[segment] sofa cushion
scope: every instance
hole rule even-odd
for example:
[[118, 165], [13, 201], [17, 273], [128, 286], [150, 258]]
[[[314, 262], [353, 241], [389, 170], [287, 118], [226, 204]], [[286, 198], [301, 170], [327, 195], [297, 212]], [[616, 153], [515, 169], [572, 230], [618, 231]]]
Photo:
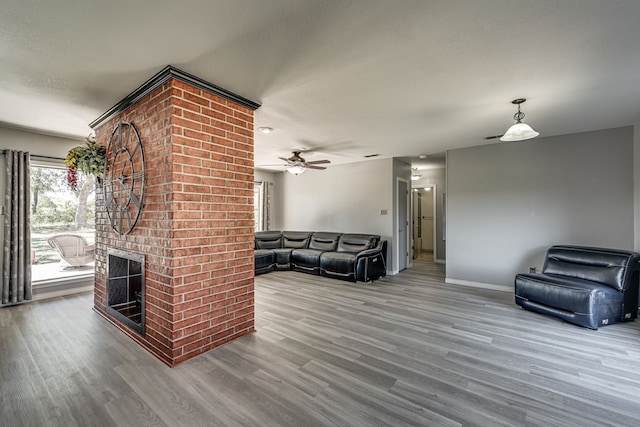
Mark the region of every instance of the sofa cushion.
[[357, 253], [353, 252], [323, 252], [320, 257], [320, 266], [322, 274], [330, 277], [337, 276], [348, 278], [355, 281], [355, 262]]
[[546, 274], [517, 274], [515, 281], [515, 293], [516, 303], [523, 307], [540, 313], [553, 315], [567, 321], [581, 325], [595, 330], [600, 326], [625, 320], [620, 318], [620, 308], [623, 302], [623, 294], [608, 286], [598, 283], [575, 278]]
[[360, 252], [364, 250], [370, 249], [375, 247], [380, 237], [375, 235], [355, 234], [344, 234], [340, 236], [337, 247], [337, 252], [342, 252], [355, 253]]
[[546, 274], [554, 274], [586, 280], [599, 283], [613, 288], [622, 292], [627, 281], [627, 276], [631, 269], [631, 264], [638, 261], [637, 255], [632, 252], [612, 249], [557, 245], [549, 248], [545, 261], [542, 272]]
[[312, 234], [309, 244], [308, 248], [321, 251], [335, 251], [337, 246], [338, 240], [341, 234], [342, 233], [317, 232]]
[[319, 275], [320, 265], [320, 257], [324, 251], [315, 249], [293, 249], [291, 255], [291, 265], [292, 269], [297, 270], [301, 270], [314, 273]]
[[275, 255], [273, 250], [265, 249], [257, 249], [254, 253], [255, 270], [255, 274], [259, 274], [271, 271], [275, 268]]
[[308, 246], [311, 232], [282, 231], [283, 243], [283, 248], [305, 248]]
[[279, 248], [272, 250], [275, 255], [275, 262], [277, 270], [290, 270], [290, 265], [291, 255], [293, 248]]
[[255, 249], [267, 249], [282, 248], [282, 233], [279, 231], [264, 231], [260, 232], [255, 232]]
[[596, 297], [602, 300], [613, 299], [621, 302], [622, 294], [607, 286], [599, 283], [565, 277], [546, 274], [519, 274], [516, 283], [516, 293], [519, 297], [535, 301], [543, 301], [547, 304], [561, 310], [585, 313], [590, 311], [588, 307], [596, 303]]

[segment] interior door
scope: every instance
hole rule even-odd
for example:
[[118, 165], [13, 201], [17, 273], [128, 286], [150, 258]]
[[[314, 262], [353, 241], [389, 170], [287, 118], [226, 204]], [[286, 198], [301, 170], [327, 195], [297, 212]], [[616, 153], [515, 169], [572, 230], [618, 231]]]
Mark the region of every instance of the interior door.
[[412, 243], [413, 241], [412, 250], [412, 259], [417, 259], [418, 255], [421, 250], [422, 244], [422, 202], [421, 193], [417, 189], [413, 189], [412, 193], [413, 205], [412, 207], [413, 211], [412, 219], [413, 225]]
[[434, 228], [434, 217], [433, 215], [434, 211], [433, 194], [434, 192], [432, 187], [426, 187], [420, 191], [424, 193], [424, 197], [421, 198], [422, 206], [421, 212], [422, 216], [421, 219], [423, 235], [421, 250], [433, 252], [434, 248], [434, 236], [433, 232]]
[[398, 183], [398, 258], [398, 271], [401, 271], [407, 268], [408, 264], [408, 246], [409, 238], [408, 234], [409, 218], [408, 216], [409, 212], [408, 204], [409, 200], [408, 182], [399, 180]]

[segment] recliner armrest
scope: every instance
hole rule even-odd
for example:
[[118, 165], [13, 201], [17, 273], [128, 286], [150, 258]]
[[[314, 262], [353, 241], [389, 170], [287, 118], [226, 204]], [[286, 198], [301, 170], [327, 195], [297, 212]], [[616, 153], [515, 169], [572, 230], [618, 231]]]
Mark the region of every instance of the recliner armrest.
[[359, 281], [368, 282], [386, 276], [386, 255], [387, 241], [383, 240], [378, 242], [375, 248], [362, 251], [356, 254], [355, 262], [356, 272], [356, 280]]
[[361, 251], [356, 254], [356, 261], [360, 258], [365, 257], [376, 256], [381, 253], [385, 246], [386, 241], [381, 240], [377, 244], [375, 248], [373, 248]]

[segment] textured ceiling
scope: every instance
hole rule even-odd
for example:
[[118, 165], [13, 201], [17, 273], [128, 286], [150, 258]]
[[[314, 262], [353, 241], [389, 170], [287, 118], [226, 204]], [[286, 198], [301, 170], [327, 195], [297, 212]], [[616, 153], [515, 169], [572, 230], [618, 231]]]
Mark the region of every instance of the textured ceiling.
[[636, 0], [477, 0], [473, 1], [389, 0], [265, 0], [171, 1], [157, 0], [63, 1], [23, 0], [4, 3], [0, 17], [0, 124], [82, 138], [90, 132], [88, 124], [168, 64], [262, 104], [256, 112], [256, 127], [269, 126], [276, 130], [267, 136], [256, 131], [256, 166], [278, 163], [277, 157], [289, 157], [292, 149], [310, 149], [306, 160], [329, 159], [335, 164], [364, 160], [363, 155], [378, 153], [383, 157], [402, 157], [418, 163], [417, 155], [440, 153], [448, 149], [489, 143], [483, 137], [503, 133], [512, 122], [514, 98], [525, 97], [525, 121], [544, 136], [548, 136], [629, 125], [640, 121], [640, 2]]

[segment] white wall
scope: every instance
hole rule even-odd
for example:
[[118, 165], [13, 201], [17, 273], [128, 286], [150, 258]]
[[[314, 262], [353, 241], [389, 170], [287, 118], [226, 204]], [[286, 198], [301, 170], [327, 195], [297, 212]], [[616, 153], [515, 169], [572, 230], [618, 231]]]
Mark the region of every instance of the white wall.
[[446, 260], [446, 242], [443, 238], [444, 222], [443, 195], [446, 191], [446, 168], [437, 168], [433, 169], [420, 170], [418, 174], [423, 175], [417, 180], [412, 182], [412, 188], [423, 188], [429, 185], [436, 185], [436, 248], [437, 260], [442, 261]]
[[0, 149], [11, 149], [25, 151], [29, 151], [32, 155], [53, 157], [64, 159], [68, 151], [75, 146], [81, 145], [84, 141], [82, 138], [77, 140], [42, 134], [11, 128], [4, 127], [0, 126]]
[[634, 154], [634, 172], [633, 179], [634, 189], [639, 189], [634, 192], [634, 250], [638, 252], [640, 249], [640, 123], [639, 123], [634, 126], [634, 146], [633, 150]]
[[[378, 234], [389, 243], [387, 269], [391, 272], [393, 224], [393, 194], [392, 159], [381, 159], [343, 165], [329, 166], [325, 171], [309, 170], [297, 176], [288, 173], [276, 174], [276, 183], [281, 196], [279, 209], [281, 230], [326, 231]], [[381, 215], [380, 210], [387, 210], [387, 215]]]
[[448, 151], [447, 181], [447, 282], [478, 282], [512, 287], [515, 273], [527, 271], [530, 265], [541, 269], [546, 249], [553, 244], [572, 244], [630, 249], [634, 248], [634, 192], [633, 181], [634, 143], [633, 126], [607, 130], [455, 150]]
[[259, 170], [255, 170], [254, 175], [254, 180], [256, 181], [265, 182], [263, 181], [270, 182], [274, 182], [276, 173], [275, 172], [271, 172]]

